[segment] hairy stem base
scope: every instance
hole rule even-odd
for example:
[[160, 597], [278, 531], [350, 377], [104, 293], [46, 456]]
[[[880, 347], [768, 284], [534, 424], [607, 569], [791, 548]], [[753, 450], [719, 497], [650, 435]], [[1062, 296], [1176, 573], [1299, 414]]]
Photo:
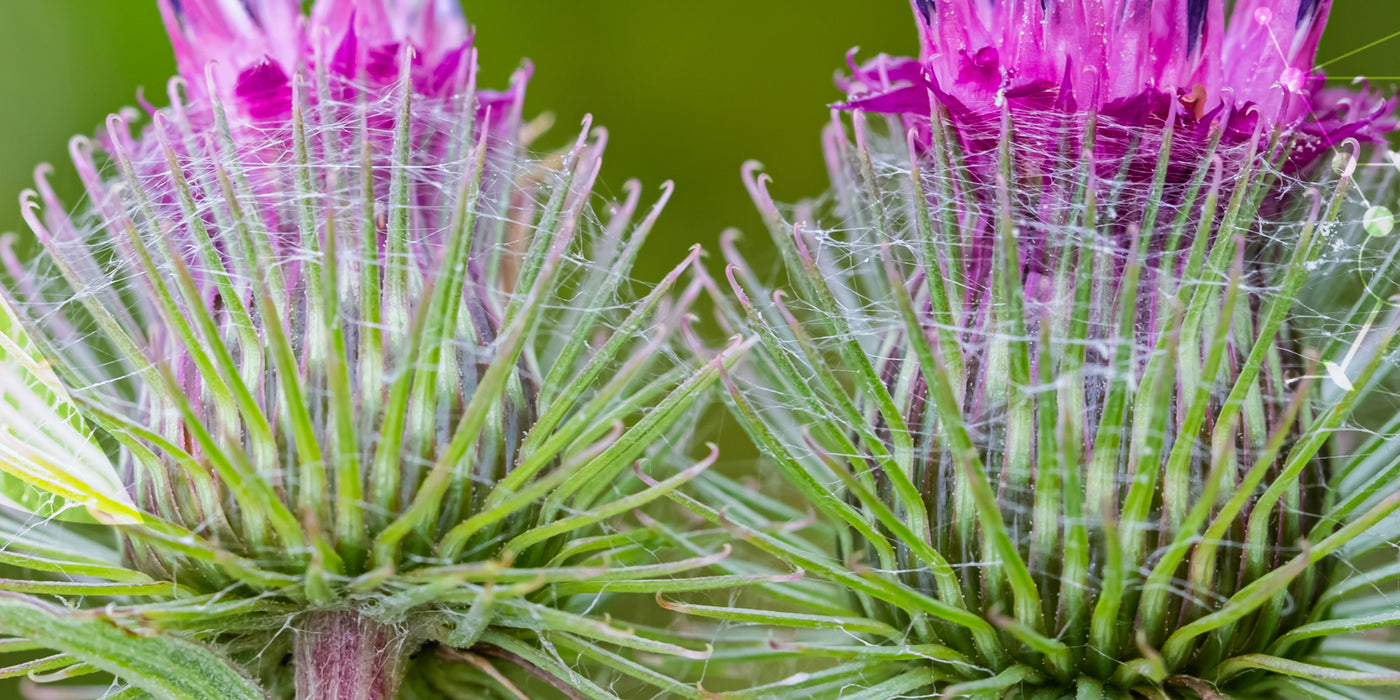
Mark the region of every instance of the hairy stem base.
[[298, 700], [389, 700], [394, 697], [402, 674], [402, 663], [405, 656], [404, 640], [395, 628], [374, 621], [353, 610], [310, 612], [298, 620], [295, 643], [295, 689]]

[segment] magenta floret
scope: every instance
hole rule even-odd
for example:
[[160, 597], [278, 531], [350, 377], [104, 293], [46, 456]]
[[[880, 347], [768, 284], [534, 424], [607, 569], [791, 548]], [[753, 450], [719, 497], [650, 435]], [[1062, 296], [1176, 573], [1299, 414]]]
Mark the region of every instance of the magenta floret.
[[[192, 102], [208, 97], [208, 71], [221, 97], [234, 111], [258, 123], [290, 119], [292, 100], [292, 78], [301, 68], [310, 73], [321, 64], [333, 78], [351, 82], [370, 92], [390, 89], [400, 78], [403, 60], [409, 60], [415, 94], [431, 98], [462, 94], [471, 77], [471, 48], [475, 39], [455, 0], [419, 0], [415, 2], [387, 2], [383, 0], [316, 0], [308, 16], [303, 14], [299, 0], [159, 0], [162, 17], [170, 34], [180, 73], [188, 82]], [[478, 93], [482, 108], [494, 106], [496, 115], [507, 112], [502, 103], [518, 98], [515, 94]]]
[[[930, 100], [942, 106], [954, 125], [973, 128], [1005, 108], [1042, 126], [1057, 115], [1094, 113], [1125, 128], [1159, 126], [1174, 117], [1186, 144], [1203, 141], [1216, 123], [1225, 127], [1225, 144], [1247, 141], [1257, 130], [1267, 135], [1277, 127], [1298, 137], [1290, 162], [1294, 168], [1306, 167], [1347, 138], [1376, 142], [1396, 127], [1393, 102], [1364, 87], [1357, 91], [1326, 87], [1324, 74], [1316, 65], [1317, 48], [1332, 5], [1331, 0], [1239, 0], [1231, 11], [1224, 0], [1056, 0], [912, 0], [920, 27], [921, 53], [917, 59], [882, 56], [853, 67], [851, 76], [840, 80], [851, 108], [902, 115], [910, 128], [919, 128], [927, 146]], [[1123, 146], [1109, 141], [1102, 158], [1113, 160]]]

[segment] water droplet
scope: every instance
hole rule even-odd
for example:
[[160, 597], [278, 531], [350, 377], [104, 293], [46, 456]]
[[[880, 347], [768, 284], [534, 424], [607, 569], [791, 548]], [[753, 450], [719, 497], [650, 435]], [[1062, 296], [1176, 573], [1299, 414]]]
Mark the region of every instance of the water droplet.
[[1299, 93], [1303, 91], [1304, 74], [1301, 69], [1294, 67], [1290, 67], [1283, 72], [1280, 78], [1281, 85], [1291, 92], [1295, 93]]
[[1389, 235], [1395, 228], [1395, 219], [1393, 213], [1388, 207], [1376, 205], [1370, 208], [1366, 213], [1363, 219], [1363, 224], [1368, 234], [1373, 237], [1383, 237]]

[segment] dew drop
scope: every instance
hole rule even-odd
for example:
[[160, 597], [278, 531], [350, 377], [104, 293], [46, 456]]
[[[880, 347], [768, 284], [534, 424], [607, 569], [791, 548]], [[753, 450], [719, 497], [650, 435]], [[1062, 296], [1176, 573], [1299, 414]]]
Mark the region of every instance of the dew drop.
[[1394, 230], [1395, 220], [1392, 212], [1388, 207], [1376, 205], [1370, 208], [1366, 213], [1363, 219], [1363, 224], [1367, 233], [1373, 237], [1383, 237], [1388, 235]]
[[1299, 93], [1303, 91], [1304, 74], [1301, 69], [1294, 67], [1290, 67], [1284, 71], [1280, 78], [1280, 83], [1289, 91], [1295, 93]]

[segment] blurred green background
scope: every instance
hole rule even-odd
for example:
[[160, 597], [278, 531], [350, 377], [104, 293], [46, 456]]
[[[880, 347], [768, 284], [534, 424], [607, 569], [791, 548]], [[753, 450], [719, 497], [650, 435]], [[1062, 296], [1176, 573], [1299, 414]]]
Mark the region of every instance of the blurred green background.
[[[537, 64], [526, 112], [552, 111], [559, 117], [548, 144], [563, 143], [586, 112], [612, 133], [601, 189], [616, 194], [628, 177], [639, 177], [651, 192], [668, 178], [677, 181], [679, 191], [637, 273], [642, 279], [656, 279], [696, 241], [712, 248], [721, 229], [734, 225], [756, 233], [759, 222], [738, 179], [739, 166], [750, 157], [766, 162], [775, 179], [775, 195], [786, 201], [821, 193], [826, 179], [818, 138], [829, 104], [841, 96], [830, 81], [848, 48], [862, 46], [864, 55], [915, 51], [916, 37], [907, 0], [649, 0], [464, 0], [470, 20], [478, 27], [486, 85], [503, 86], [509, 73], [527, 56]], [[174, 67], [153, 0], [0, 0], [0, 230], [23, 230], [15, 197], [30, 181], [33, 165], [47, 160], [59, 166], [60, 184], [71, 194], [77, 183], [66, 164], [66, 139], [77, 133], [92, 134], [107, 113], [135, 102], [136, 91], [143, 86], [156, 104], [164, 104], [164, 84]], [[1394, 0], [1337, 0], [1322, 59], [1339, 57], [1400, 30], [1400, 4]], [[1333, 76], [1400, 76], [1400, 38], [1365, 49], [1328, 67]]]
[[[611, 131], [601, 190], [616, 194], [628, 177], [639, 177], [653, 195], [662, 181], [675, 179], [679, 191], [636, 272], [643, 280], [655, 280], [697, 242], [712, 250], [722, 229], [735, 225], [756, 234], [760, 224], [738, 179], [739, 166], [748, 158], [763, 160], [775, 178], [775, 196], [787, 201], [819, 194], [827, 181], [818, 138], [830, 104], [841, 96], [830, 80], [850, 46], [864, 46], [864, 54], [913, 52], [917, 41], [907, 0], [464, 0], [470, 20], [477, 26], [487, 86], [504, 86], [508, 74], [527, 56], [537, 64], [526, 112], [553, 111], [559, 119], [547, 145], [561, 144], [588, 111]], [[16, 196], [29, 185], [34, 164], [48, 161], [59, 166], [57, 184], [70, 202], [76, 200], [77, 182], [66, 163], [66, 143], [71, 134], [92, 134], [109, 112], [133, 103], [142, 85], [156, 104], [164, 104], [164, 85], [174, 66], [153, 0], [0, 0], [0, 231], [23, 231]], [[1400, 30], [1400, 0], [1338, 0], [1321, 56], [1333, 77], [1366, 75], [1390, 92], [1400, 80], [1400, 38], [1386, 38]], [[0, 698], [14, 697], [15, 686], [0, 680]], [[747, 452], [735, 444], [726, 454], [731, 459]]]

